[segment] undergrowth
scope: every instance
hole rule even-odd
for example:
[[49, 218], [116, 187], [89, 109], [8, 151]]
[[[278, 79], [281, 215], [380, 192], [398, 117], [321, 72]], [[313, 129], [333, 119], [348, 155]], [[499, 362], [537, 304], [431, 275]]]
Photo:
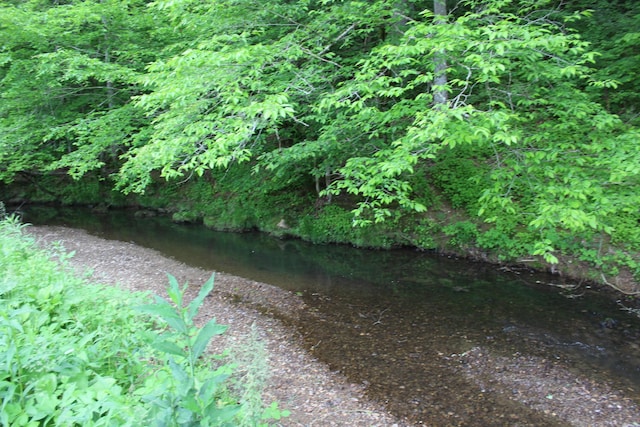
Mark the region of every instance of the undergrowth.
[[13, 216], [0, 221], [0, 426], [204, 426], [267, 425], [268, 420], [288, 415], [274, 404], [268, 407], [254, 403], [247, 405], [228, 388], [234, 365], [206, 352], [207, 345], [214, 336], [223, 333], [226, 328], [212, 320], [202, 327], [195, 326], [194, 319], [205, 297], [213, 289], [213, 276], [202, 288], [196, 298], [187, 304], [184, 300], [186, 285], [181, 288], [173, 277], [169, 278], [169, 301], [156, 297], [155, 303], [148, 305], [146, 295], [93, 284], [71, 274], [63, 267], [71, 255], [62, 250], [44, 251], [37, 248], [33, 240], [23, 232], [24, 226]]

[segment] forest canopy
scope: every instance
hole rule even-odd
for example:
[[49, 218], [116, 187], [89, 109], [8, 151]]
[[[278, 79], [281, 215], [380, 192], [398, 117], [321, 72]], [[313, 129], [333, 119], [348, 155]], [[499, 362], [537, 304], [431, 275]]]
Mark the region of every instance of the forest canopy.
[[267, 175], [270, 192], [304, 188], [316, 199], [350, 198], [356, 226], [395, 221], [401, 215], [420, 215], [434, 207], [434, 195], [484, 224], [475, 236], [482, 247], [519, 246], [518, 251], [556, 262], [558, 252], [573, 244], [592, 250], [605, 240], [621, 245], [627, 265], [638, 267], [632, 255], [640, 245], [640, 218], [639, 81], [634, 75], [640, 67], [640, 5], [634, 1], [578, 0], [388, 0], [366, 1], [329, 0], [219, 1], [173, 0], [88, 0], [84, 1], [0, 0], [0, 180], [8, 184], [20, 177], [65, 173], [78, 180], [90, 173], [125, 193], [143, 193], [158, 179], [183, 182], [247, 163], [247, 188], [254, 188]]

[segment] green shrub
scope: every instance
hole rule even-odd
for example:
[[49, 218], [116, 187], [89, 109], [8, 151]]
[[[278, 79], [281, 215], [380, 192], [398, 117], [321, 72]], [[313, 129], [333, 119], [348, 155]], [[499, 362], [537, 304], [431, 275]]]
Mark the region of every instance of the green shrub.
[[[116, 289], [87, 284], [65, 272], [49, 258], [51, 254], [36, 250], [33, 241], [22, 234], [22, 226], [13, 218], [0, 223], [0, 361], [0, 406], [0, 424], [7, 426], [58, 425], [135, 425], [143, 409], [127, 391], [136, 387], [138, 379], [147, 369], [140, 356], [147, 346], [137, 331], [149, 324], [130, 309], [130, 302], [140, 300], [140, 295], [124, 294]], [[58, 257], [63, 263], [66, 255], [59, 251]]]
[[439, 246], [437, 241], [437, 237], [441, 232], [441, 226], [434, 220], [427, 218], [422, 218], [417, 223], [413, 223], [409, 226], [404, 226], [402, 235], [403, 241], [407, 244], [422, 250], [426, 250], [437, 249]]
[[145, 418], [145, 425], [180, 426], [237, 426], [240, 422], [245, 423], [250, 414], [250, 425], [255, 426], [266, 417], [279, 417], [287, 414], [273, 405], [265, 411], [257, 412], [254, 408], [249, 412], [237, 398], [229, 393], [227, 385], [233, 370], [232, 364], [214, 364], [214, 357], [207, 356], [205, 351], [212, 338], [225, 332], [227, 327], [217, 323], [215, 318], [211, 319], [201, 328], [196, 326], [194, 320], [206, 296], [212, 291], [214, 283], [214, 275], [201, 287], [196, 298], [187, 304], [183, 299], [188, 286], [180, 287], [175, 277], [169, 275], [168, 301], [156, 296], [156, 303], [138, 307], [139, 311], [153, 315], [160, 319], [163, 332], [151, 335], [151, 344], [161, 355], [162, 364], [152, 375], [148, 376], [144, 386], [134, 393], [150, 405]]
[[478, 231], [476, 225], [469, 221], [460, 221], [448, 225], [443, 228], [443, 232], [450, 238], [448, 243], [452, 248], [463, 249], [475, 244], [478, 236]]
[[315, 215], [310, 214], [302, 217], [296, 231], [301, 238], [317, 244], [337, 243], [344, 244], [351, 244], [357, 247], [380, 248], [389, 248], [398, 243], [394, 238], [393, 228], [395, 224], [391, 221], [379, 224], [371, 224], [364, 226], [355, 225], [352, 211], [343, 208], [335, 204], [326, 206]]
[[227, 198], [220, 197], [211, 201], [206, 207], [207, 213], [203, 220], [205, 226], [211, 229], [229, 231], [245, 231], [257, 227], [255, 215], [255, 207], [252, 201], [243, 200], [237, 197]]
[[439, 157], [431, 170], [431, 174], [433, 182], [441, 191], [455, 209], [465, 209], [470, 212], [477, 212], [478, 200], [485, 188], [485, 184], [481, 180], [487, 167], [482, 161], [476, 160], [477, 154], [474, 149], [469, 147], [460, 146], [453, 149], [445, 150], [441, 152]]
[[425, 165], [420, 165], [416, 167], [416, 173], [410, 176], [409, 182], [413, 191], [413, 197], [416, 202], [418, 202], [430, 210], [437, 205], [438, 198], [433, 189], [433, 183], [429, 176], [429, 168]]
[[197, 212], [189, 211], [180, 211], [172, 213], [172, 221], [179, 223], [194, 223], [199, 221], [199, 217]]
[[627, 213], [628, 214], [615, 217], [611, 219], [613, 230], [611, 237], [611, 243], [627, 247], [633, 251], [640, 251], [640, 212]]
[[[196, 298], [187, 305], [182, 304], [186, 286], [181, 289], [174, 278], [170, 277], [169, 302], [156, 297], [156, 304], [144, 304], [146, 297], [142, 294], [131, 294], [115, 288], [86, 283], [63, 268], [70, 254], [62, 250], [38, 251], [33, 241], [22, 232], [23, 227], [14, 216], [0, 222], [0, 426], [131, 426], [146, 425], [181, 426], [265, 425], [267, 418], [279, 418], [287, 414], [274, 404], [260, 412], [252, 408], [249, 422], [247, 412], [226, 386], [232, 364], [222, 364], [205, 350], [211, 338], [227, 329], [212, 320], [199, 329], [192, 321], [204, 299], [213, 287], [213, 277], [203, 287]], [[163, 323], [157, 331], [145, 314], [157, 315]]]
[[527, 233], [516, 233], [511, 230], [506, 230], [497, 226], [494, 226], [485, 231], [478, 234], [477, 243], [480, 248], [489, 250], [497, 256], [498, 260], [503, 261], [513, 260], [531, 253], [532, 249]]
[[352, 212], [336, 205], [327, 205], [316, 215], [308, 215], [302, 218], [299, 225], [298, 230], [302, 238], [317, 244], [336, 243], [347, 243], [355, 241], [355, 229], [353, 225], [353, 216]]

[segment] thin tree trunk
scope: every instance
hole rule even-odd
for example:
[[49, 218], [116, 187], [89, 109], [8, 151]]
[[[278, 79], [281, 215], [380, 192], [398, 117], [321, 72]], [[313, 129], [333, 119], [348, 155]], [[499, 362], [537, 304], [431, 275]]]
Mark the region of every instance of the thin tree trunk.
[[[108, 65], [111, 61], [109, 46], [109, 25], [107, 20], [105, 16], [102, 16], [101, 19], [105, 30], [104, 37], [105, 44], [104, 61]], [[113, 86], [113, 81], [107, 79], [106, 83], [107, 91], [108, 108], [112, 110], [115, 106], [114, 99], [115, 94], [115, 90]]]
[[[115, 96], [115, 89], [113, 85], [113, 81], [107, 79], [106, 83], [107, 93], [108, 103], [108, 107], [111, 111], [115, 106], [114, 98]], [[110, 61], [110, 56], [108, 48], [105, 52], [105, 58], [104, 56], [105, 63], [109, 63]]]
[[397, 0], [394, 5], [394, 15], [391, 30], [394, 34], [394, 41], [402, 37], [406, 31], [408, 22], [409, 22], [410, 6], [406, 0]]
[[[447, 76], [446, 72], [447, 68], [446, 55], [446, 51], [443, 46], [434, 56], [434, 79], [433, 84], [435, 88], [433, 102], [434, 106], [438, 106], [445, 105], [448, 101], [448, 93], [445, 87], [447, 83]], [[434, 0], [434, 7], [435, 23], [439, 25], [445, 25], [447, 13], [446, 0]]]
[[[329, 167], [330, 166], [326, 166], [325, 171], [325, 188], [329, 188], [329, 187], [331, 184], [331, 171]], [[332, 195], [330, 192], [327, 197], [327, 202], [330, 203], [331, 203], [332, 199]]]

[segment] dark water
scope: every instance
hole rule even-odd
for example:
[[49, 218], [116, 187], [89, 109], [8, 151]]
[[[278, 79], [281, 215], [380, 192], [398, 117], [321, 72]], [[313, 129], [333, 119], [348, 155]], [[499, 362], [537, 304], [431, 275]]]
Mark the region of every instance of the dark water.
[[569, 292], [547, 284], [564, 285], [558, 277], [524, 272], [504, 272], [493, 266], [407, 250], [385, 251], [360, 250], [344, 246], [317, 246], [294, 240], [280, 240], [256, 233], [239, 234], [215, 232], [200, 226], [177, 225], [164, 218], [136, 218], [130, 213], [118, 212], [101, 215], [81, 210], [31, 209], [26, 212], [25, 221], [40, 224], [74, 226], [106, 238], [127, 241], [155, 249], [191, 265], [224, 272], [272, 284], [301, 294], [310, 308], [297, 325], [313, 354], [357, 383], [365, 383], [372, 397], [387, 404], [389, 409], [416, 424], [447, 425], [555, 425], [552, 421], [524, 407], [499, 396], [481, 392], [442, 357], [480, 347], [499, 355], [524, 355], [543, 358], [551, 363], [570, 367], [579, 373], [606, 383], [640, 401], [640, 320], [621, 310], [614, 299], [591, 292], [585, 285]]

